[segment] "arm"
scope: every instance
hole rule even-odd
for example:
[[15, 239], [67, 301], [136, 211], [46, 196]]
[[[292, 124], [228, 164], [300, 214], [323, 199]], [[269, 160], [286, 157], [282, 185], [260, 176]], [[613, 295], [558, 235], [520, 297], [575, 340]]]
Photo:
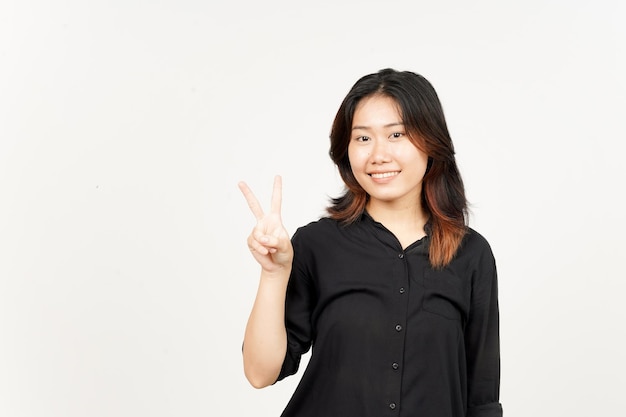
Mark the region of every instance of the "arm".
[[293, 249], [287, 232], [282, 224], [280, 213], [282, 188], [281, 179], [278, 175], [275, 179], [270, 213], [265, 214], [251, 191], [245, 183], [240, 183], [239, 186], [257, 220], [257, 224], [248, 238], [248, 247], [261, 267], [261, 275], [256, 298], [245, 331], [243, 351], [244, 372], [250, 383], [257, 389], [273, 384], [279, 375], [287, 351], [287, 340], [285, 324], [285, 297], [293, 260]]
[[495, 263], [491, 251], [488, 247], [480, 258], [472, 280], [472, 299], [469, 319], [465, 329], [468, 395], [468, 417], [501, 417], [503, 412], [499, 400], [500, 372], [499, 321], [497, 275]]
[[281, 273], [274, 274], [262, 271], [256, 298], [245, 331], [243, 353], [244, 370], [247, 380], [256, 388], [262, 388], [272, 384], [277, 380], [287, 349], [287, 340], [284, 317], [285, 294], [289, 275]]

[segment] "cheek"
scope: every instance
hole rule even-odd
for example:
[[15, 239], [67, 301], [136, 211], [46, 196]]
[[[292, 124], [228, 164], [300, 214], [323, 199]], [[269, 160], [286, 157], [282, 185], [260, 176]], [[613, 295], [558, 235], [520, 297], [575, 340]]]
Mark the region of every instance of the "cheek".
[[354, 146], [355, 147], [349, 146], [348, 151], [348, 157], [352, 167], [360, 167], [365, 164], [366, 164], [369, 158], [369, 150], [364, 147]]
[[426, 169], [428, 163], [428, 159], [427, 155], [421, 152], [420, 152], [417, 158], [418, 164], [419, 164], [421, 168]]
[[348, 149], [348, 159], [353, 171], [359, 164], [359, 159], [357, 150], [350, 146]]
[[411, 146], [401, 150], [401, 151], [398, 155], [399, 158], [404, 158], [405, 162], [419, 168], [419, 170], [426, 169], [428, 158], [426, 154], [413, 145]]

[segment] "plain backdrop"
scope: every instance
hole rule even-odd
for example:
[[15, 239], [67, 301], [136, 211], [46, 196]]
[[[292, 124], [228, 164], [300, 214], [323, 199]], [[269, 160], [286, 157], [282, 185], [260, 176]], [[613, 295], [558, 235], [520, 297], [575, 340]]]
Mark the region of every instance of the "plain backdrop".
[[432, 1], [197, 1], [1, 1], [0, 6], [0, 417], [195, 416], [279, 416], [300, 376], [263, 390], [251, 389], [243, 375], [241, 357], [243, 331], [257, 287], [259, 270], [244, 242], [255, 221], [236, 185], [245, 179], [267, 207], [274, 174], [284, 176], [283, 218], [289, 232], [323, 215], [328, 199], [342, 192], [341, 180], [327, 155], [329, 126], [342, 99], [357, 78], [385, 67], [418, 72], [433, 82], [443, 104], [472, 209], [471, 224], [490, 241], [498, 263], [500, 286], [502, 376], [501, 399], [507, 416], [614, 416], [623, 411], [626, 365], [624, 242], [624, 142], [626, 138], [626, 3], [618, 0]]

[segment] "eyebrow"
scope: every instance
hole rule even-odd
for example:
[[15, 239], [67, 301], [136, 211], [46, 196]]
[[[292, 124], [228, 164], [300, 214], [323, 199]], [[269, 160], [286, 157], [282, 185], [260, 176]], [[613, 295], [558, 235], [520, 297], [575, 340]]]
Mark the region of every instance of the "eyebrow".
[[[387, 128], [391, 127], [400, 126], [404, 126], [404, 123], [400, 122], [394, 122], [396, 123], [392, 123], [384, 125], [383, 127]], [[354, 131], [355, 130], [367, 130], [371, 129], [370, 127], [366, 126], [355, 126], [351, 129]]]

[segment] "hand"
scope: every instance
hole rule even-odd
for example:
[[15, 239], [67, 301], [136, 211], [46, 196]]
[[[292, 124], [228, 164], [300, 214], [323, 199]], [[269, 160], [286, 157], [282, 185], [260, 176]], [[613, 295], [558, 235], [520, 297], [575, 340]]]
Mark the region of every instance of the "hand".
[[282, 180], [280, 176], [276, 176], [274, 180], [273, 191], [271, 201], [271, 207], [269, 213], [265, 214], [262, 209], [258, 201], [246, 183], [240, 182], [238, 185], [244, 196], [252, 212], [257, 219], [257, 223], [247, 240], [248, 246], [254, 257], [264, 270], [271, 273], [276, 272], [283, 268], [291, 268], [293, 257], [293, 248], [288, 234], [282, 223], [281, 214], [282, 190]]

